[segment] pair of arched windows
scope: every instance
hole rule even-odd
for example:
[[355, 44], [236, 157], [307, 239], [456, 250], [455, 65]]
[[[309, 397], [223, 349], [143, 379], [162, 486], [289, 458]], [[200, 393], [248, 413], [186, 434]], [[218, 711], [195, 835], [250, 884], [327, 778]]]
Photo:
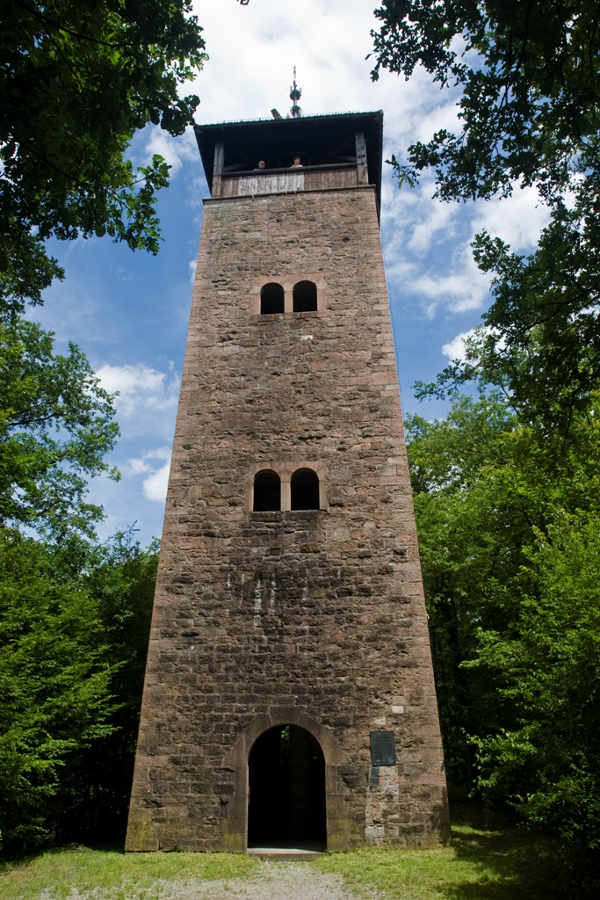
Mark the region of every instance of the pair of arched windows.
[[[264, 315], [277, 314], [283, 314], [285, 310], [284, 289], [281, 284], [274, 282], [269, 282], [262, 287], [260, 295], [260, 313]], [[293, 312], [308, 312], [317, 310], [317, 288], [315, 282], [304, 280], [296, 283], [293, 288]]]
[[[309, 468], [300, 468], [293, 473], [290, 484], [291, 492], [291, 510], [307, 510], [320, 508], [319, 480], [317, 474]], [[277, 472], [270, 470], [261, 470], [254, 476], [254, 489], [253, 512], [277, 511], [281, 510], [281, 480]]]

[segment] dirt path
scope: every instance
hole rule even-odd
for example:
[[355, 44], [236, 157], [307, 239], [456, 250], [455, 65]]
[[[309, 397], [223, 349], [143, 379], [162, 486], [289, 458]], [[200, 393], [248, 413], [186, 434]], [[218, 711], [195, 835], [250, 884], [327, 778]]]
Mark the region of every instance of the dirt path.
[[345, 889], [341, 876], [321, 873], [304, 863], [264, 861], [259, 872], [250, 880], [244, 879], [210, 883], [181, 885], [172, 893], [157, 894], [157, 900], [191, 900], [197, 898], [211, 898], [211, 900], [221, 900], [225, 898], [248, 898], [252, 900], [343, 900], [347, 898], [375, 900], [384, 896], [376, 892], [358, 894]]
[[[157, 880], [151, 887], [129, 890], [123, 894], [123, 888], [108, 892], [100, 889], [88, 892], [72, 891], [67, 900], [114, 900], [125, 897], [129, 900], [223, 900], [231, 898], [238, 900], [351, 900], [383, 900], [384, 895], [375, 891], [356, 893], [344, 888], [341, 876], [319, 873], [306, 863], [264, 861], [257, 873], [247, 878], [218, 881], [206, 881], [194, 879], [182, 880]], [[51, 900], [49, 895], [42, 895], [39, 900]]]

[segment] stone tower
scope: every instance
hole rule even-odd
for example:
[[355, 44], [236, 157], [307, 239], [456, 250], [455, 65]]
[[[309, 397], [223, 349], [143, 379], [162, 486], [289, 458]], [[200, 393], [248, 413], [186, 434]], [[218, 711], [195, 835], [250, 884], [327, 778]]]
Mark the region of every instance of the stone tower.
[[423, 847], [446, 837], [447, 811], [442, 751], [378, 223], [381, 172], [382, 112], [372, 112], [199, 126], [196, 135], [212, 195], [206, 199], [173, 452], [129, 818], [127, 849], [244, 850], [248, 845], [287, 844], [344, 849], [367, 843]]

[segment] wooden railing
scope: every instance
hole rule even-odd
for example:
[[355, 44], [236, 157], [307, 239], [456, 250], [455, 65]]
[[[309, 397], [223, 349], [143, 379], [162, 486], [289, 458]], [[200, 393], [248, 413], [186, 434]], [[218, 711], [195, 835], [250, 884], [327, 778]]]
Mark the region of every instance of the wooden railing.
[[[221, 177], [213, 179], [212, 196], [229, 197], [281, 193], [294, 193], [300, 191], [334, 188], [352, 187], [360, 183], [367, 183], [366, 168], [352, 163], [343, 163], [289, 168], [260, 169], [223, 173]], [[364, 180], [360, 179], [364, 171]]]

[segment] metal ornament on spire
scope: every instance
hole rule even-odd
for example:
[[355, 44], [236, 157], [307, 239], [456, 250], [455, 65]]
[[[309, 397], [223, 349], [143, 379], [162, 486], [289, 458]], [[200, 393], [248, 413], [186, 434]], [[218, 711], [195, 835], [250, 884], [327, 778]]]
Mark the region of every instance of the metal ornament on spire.
[[290, 98], [292, 101], [292, 106], [290, 110], [292, 118], [300, 118], [302, 114], [302, 110], [297, 101], [301, 98], [302, 90], [297, 86], [296, 79], [296, 68], [294, 65], [293, 70], [293, 84], [290, 91]]

